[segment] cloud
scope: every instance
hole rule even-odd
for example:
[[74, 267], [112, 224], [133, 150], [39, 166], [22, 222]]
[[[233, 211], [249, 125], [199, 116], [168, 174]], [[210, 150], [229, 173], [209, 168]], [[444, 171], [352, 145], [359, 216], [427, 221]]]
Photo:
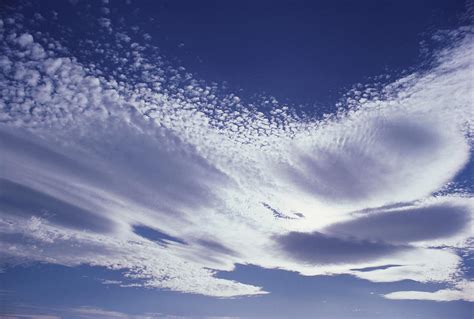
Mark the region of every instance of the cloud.
[[432, 292], [420, 291], [403, 291], [393, 292], [383, 296], [388, 299], [399, 300], [426, 300], [442, 302], [459, 300], [463, 300], [467, 301], [474, 302], [474, 282], [462, 281], [464, 282], [459, 283], [452, 289], [444, 289]]
[[374, 240], [380, 240], [388, 242], [401, 244], [406, 243], [444, 238], [456, 235], [469, 229], [471, 218], [471, 212], [468, 206], [463, 205], [457, 206], [455, 203], [445, 202], [419, 207], [406, 207], [389, 211], [379, 210], [375, 212], [367, 212], [364, 216], [351, 219], [347, 221], [333, 224], [325, 228], [325, 231], [335, 235]]
[[[461, 275], [460, 269], [461, 265], [461, 257], [457, 254], [455, 249], [446, 248], [417, 247], [412, 244], [412, 249], [400, 252], [391, 256], [387, 256], [378, 260], [374, 263], [358, 266], [359, 268], [374, 267], [371, 271], [367, 271], [363, 272], [357, 271], [348, 272], [360, 278], [376, 282], [391, 282], [405, 280], [411, 280], [426, 283], [430, 282], [437, 283], [455, 283]], [[376, 267], [382, 265], [389, 265], [396, 264], [396, 267]]]
[[31, 314], [0, 314], [0, 318], [3, 319], [60, 319], [63, 317], [52, 315], [51, 315]]
[[211, 240], [207, 239], [198, 239], [197, 242], [200, 245], [211, 251], [227, 255], [237, 255], [238, 253], [228, 248], [216, 241]]
[[84, 307], [80, 307], [70, 310], [74, 313], [78, 315], [82, 318], [98, 318], [96, 317], [105, 318], [139, 318], [137, 317], [128, 315], [124, 313], [114, 311], [106, 310], [100, 308]]
[[0, 210], [8, 215], [21, 216], [28, 218], [35, 216], [39, 217], [44, 216], [52, 223], [76, 229], [105, 233], [110, 232], [114, 226], [113, 222], [92, 212], [80, 207], [75, 206], [37, 190], [32, 189], [10, 181], [5, 179], [0, 179]]
[[344, 264], [370, 261], [385, 255], [389, 255], [402, 250], [410, 248], [403, 246], [398, 246], [378, 241], [361, 240], [349, 237], [332, 237], [318, 232], [308, 233], [290, 232], [289, 234], [278, 237], [277, 241], [283, 250], [290, 256], [304, 262], [315, 264]]
[[[447, 187], [468, 161], [472, 142], [471, 57], [471, 33], [461, 29], [454, 32], [452, 46], [434, 54], [435, 63], [427, 71], [411, 73], [377, 90], [349, 92], [342, 112], [322, 119], [302, 119], [271, 97], [264, 102], [273, 108], [268, 114], [261, 113], [233, 93], [223, 94], [217, 86], [204, 84], [181, 69], [167, 65], [160, 56], [145, 53], [157, 49], [125, 32], [104, 42], [80, 38], [80, 53], [98, 57], [93, 66], [83, 64], [56, 40], [34, 32], [17, 21], [1, 23], [0, 68], [0, 149], [3, 157], [0, 163], [0, 253], [18, 261], [31, 260], [73, 266], [88, 264], [120, 270], [138, 286], [223, 297], [264, 294], [264, 288], [215, 277], [218, 270], [232, 270], [236, 263], [296, 271], [304, 275], [349, 274], [379, 283], [409, 279], [425, 282], [443, 282], [454, 286], [460, 282], [462, 261], [455, 249], [469, 247], [468, 232], [472, 217], [472, 194], [450, 193]], [[98, 20], [106, 32], [112, 30], [112, 22], [104, 17]], [[451, 289], [437, 294], [462, 297]], [[97, 309], [85, 308], [80, 311], [91, 313]], [[441, 197], [432, 194], [447, 189]]]
[[[3, 218], [0, 224], [0, 230], [3, 236], [0, 250], [19, 260], [34, 260], [71, 266], [77, 266], [85, 263], [91, 265], [107, 267], [111, 269], [123, 270], [127, 276], [141, 286], [148, 287], [158, 287], [178, 291], [224, 297], [232, 297], [238, 295], [266, 294], [260, 287], [238, 283], [234, 281], [215, 278], [214, 271], [204, 268], [202, 264], [188, 260], [162, 246], [139, 237], [123, 238], [80, 231], [73, 231], [48, 224], [45, 220], [32, 219], [28, 221], [9, 219]], [[16, 234], [22, 234], [21, 237], [12, 237]]]
[[178, 238], [171, 236], [158, 230], [147, 227], [145, 226], [139, 225], [133, 227], [133, 231], [137, 234], [149, 240], [161, 243], [165, 245], [171, 242], [177, 243], [185, 245], [188, 244]]
[[428, 116], [421, 121], [413, 119], [418, 117], [412, 114], [404, 114], [415, 101], [405, 101], [406, 105], [397, 105], [393, 108], [378, 108], [362, 110], [320, 129], [316, 129], [313, 135], [295, 141], [290, 148], [292, 155], [290, 161], [278, 168], [282, 177], [295, 187], [326, 202], [336, 205], [343, 204], [361, 208], [415, 200], [428, 196], [449, 181], [467, 162], [469, 155], [469, 146], [462, 135], [456, 134], [451, 123], [445, 123], [446, 119], [438, 115]]
[[[165, 318], [188, 318], [157, 313], [130, 314], [94, 307], [84, 306], [73, 308], [60, 308], [52, 309], [36, 307], [22, 306], [20, 308], [26, 308], [21, 311], [0, 314], [0, 318], [5, 319], [56, 319], [73, 317], [76, 318], [93, 318], [116, 319], [142, 319]], [[43, 314], [40, 314], [40, 309]]]

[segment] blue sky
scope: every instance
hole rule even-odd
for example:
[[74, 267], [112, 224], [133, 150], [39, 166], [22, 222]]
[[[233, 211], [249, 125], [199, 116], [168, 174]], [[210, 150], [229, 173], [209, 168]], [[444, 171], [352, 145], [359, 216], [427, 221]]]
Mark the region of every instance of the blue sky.
[[0, 9], [0, 153], [0, 318], [471, 318], [473, 306], [472, 167], [473, 108], [472, 103], [472, 8], [463, 1], [365, 1], [361, 2], [251, 1], [82, 1], [2, 2]]

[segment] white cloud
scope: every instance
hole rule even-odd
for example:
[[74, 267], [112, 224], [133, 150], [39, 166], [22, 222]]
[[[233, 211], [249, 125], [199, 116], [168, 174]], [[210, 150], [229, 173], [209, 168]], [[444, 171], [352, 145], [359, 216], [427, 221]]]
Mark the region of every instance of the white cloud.
[[17, 38], [17, 42], [20, 46], [24, 47], [28, 47], [29, 46], [33, 43], [33, 39], [32, 35], [28, 34], [29, 33], [25, 33], [23, 34]]
[[420, 291], [401, 291], [390, 293], [383, 296], [388, 299], [401, 300], [421, 300], [440, 301], [438, 302], [446, 301], [463, 300], [467, 301], [474, 302], [474, 282], [462, 281], [456, 285], [453, 289], [444, 289], [432, 292]]

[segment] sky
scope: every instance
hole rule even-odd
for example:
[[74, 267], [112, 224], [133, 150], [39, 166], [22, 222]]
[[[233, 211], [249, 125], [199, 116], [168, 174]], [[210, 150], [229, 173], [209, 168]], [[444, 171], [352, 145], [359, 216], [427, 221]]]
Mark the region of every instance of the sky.
[[471, 319], [474, 309], [473, 164], [474, 111], [473, 4], [463, 1], [226, 1], [50, 0], [46, 1], [1, 1], [0, 15], [0, 318], [323, 318], [328, 319], [365, 318]]

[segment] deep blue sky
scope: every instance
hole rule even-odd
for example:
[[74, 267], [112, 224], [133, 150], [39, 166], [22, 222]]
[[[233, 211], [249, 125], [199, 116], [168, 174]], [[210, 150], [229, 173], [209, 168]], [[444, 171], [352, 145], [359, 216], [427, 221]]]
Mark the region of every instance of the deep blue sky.
[[[134, 1], [130, 4], [111, 0], [111, 18], [124, 16], [123, 25], [140, 27], [140, 33], [150, 33], [153, 43], [170, 64], [183, 66], [197, 77], [209, 83], [214, 82], [232, 92], [237, 92], [244, 100], [257, 101], [260, 95], [273, 96], [296, 107], [302, 106], [307, 112], [318, 115], [336, 110], [334, 104], [356, 83], [371, 83], [371, 77], [388, 74], [393, 78], [426, 63], [423, 46], [431, 49], [430, 38], [435, 30], [456, 28], [463, 21], [466, 10], [465, 0], [406, 1], [200, 1]], [[30, 263], [14, 267], [5, 259], [4, 272], [0, 272], [0, 313], [30, 313], [59, 314], [67, 318], [79, 318], [70, 310], [84, 306], [112, 310], [128, 314], [159, 313], [196, 317], [217, 316], [234, 316], [246, 318], [324, 318], [328, 319], [357, 318], [418, 318], [422, 319], [471, 318], [473, 307], [469, 302], [397, 301], [384, 299], [381, 294], [402, 290], [433, 291], [444, 288], [443, 284], [422, 284], [407, 280], [383, 284], [371, 282], [346, 275], [306, 277], [286, 271], [239, 264], [233, 272], [220, 272], [217, 276], [263, 287], [270, 295], [224, 299], [137, 287], [120, 287], [115, 284], [103, 284], [102, 280], [123, 280], [120, 272], [92, 266], [68, 267], [48, 264]], [[77, 40], [85, 35], [99, 39], [101, 35], [95, 35], [95, 26], [87, 22], [90, 16], [78, 14], [88, 2], [80, 1], [74, 5], [60, 1], [41, 1], [21, 10], [27, 15], [40, 11], [47, 18], [53, 10], [59, 13], [58, 21], [49, 21], [39, 30], [61, 39], [81, 62], [90, 62], [101, 57], [81, 55]], [[469, 183], [470, 171], [464, 170], [458, 180]], [[1, 6], [15, 6], [15, 1], [6, 1]], [[174, 238], [163, 233], [164, 239]]]
[[233, 2], [211, 1], [198, 2], [168, 1], [158, 6], [154, 3], [144, 6], [143, 11], [153, 13], [155, 23], [149, 24], [149, 33], [157, 36], [156, 42], [166, 54], [178, 57], [183, 64], [206, 79], [220, 82], [227, 81], [231, 87], [244, 89], [245, 95], [266, 93], [282, 100], [287, 99], [294, 103], [334, 102], [347, 89], [356, 83], [365, 82], [368, 77], [400, 71], [411, 67], [419, 61], [420, 41], [429, 36], [430, 30], [451, 28], [459, 22], [458, 17], [465, 11], [464, 1], [370, 1], [361, 2], [347, 1], [240, 1]]

